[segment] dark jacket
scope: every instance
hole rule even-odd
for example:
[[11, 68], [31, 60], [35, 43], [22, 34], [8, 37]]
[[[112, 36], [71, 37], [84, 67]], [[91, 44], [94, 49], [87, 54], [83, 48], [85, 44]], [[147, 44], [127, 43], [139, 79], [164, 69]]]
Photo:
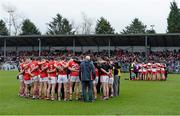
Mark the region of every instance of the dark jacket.
[[83, 61], [82, 63], [81, 61], [80, 68], [80, 75], [81, 81], [89, 81], [94, 79], [96, 74], [95, 72], [95, 68], [93, 63], [90, 61]]

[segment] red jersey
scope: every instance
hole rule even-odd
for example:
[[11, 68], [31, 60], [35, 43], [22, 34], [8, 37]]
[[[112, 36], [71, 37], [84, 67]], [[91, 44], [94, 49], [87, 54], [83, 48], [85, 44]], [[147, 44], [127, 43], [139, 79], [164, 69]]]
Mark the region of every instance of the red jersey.
[[24, 64], [22, 63], [20, 63], [20, 70], [21, 72], [24, 68]]
[[43, 78], [47, 77], [48, 76], [47, 73], [48, 63], [47, 62], [43, 63], [40, 67], [40, 77]]
[[60, 61], [62, 62], [59, 62], [56, 64], [57, 66], [62, 68], [64, 70], [59, 70], [58, 73], [60, 75], [67, 75], [67, 71], [66, 68], [65, 68], [62, 66], [68, 64], [64, 61]]
[[37, 61], [32, 61], [29, 66], [30, 66], [30, 70], [31, 72], [34, 76], [38, 76], [39, 72], [38, 68], [36, 69], [34, 71], [34, 67], [35, 69], [38, 65], [39, 68], [38, 63]]
[[[55, 61], [50, 61], [48, 64], [48, 70], [51, 71], [56, 69], [54, 65], [55, 63]], [[48, 72], [48, 76], [52, 77], [56, 77], [56, 70], [55, 72], [49, 73]]]
[[78, 71], [71, 71], [70, 76], [79, 76], [79, 68], [80, 68], [79, 64], [73, 61], [69, 62], [69, 67], [74, 69]]
[[109, 78], [112, 78], [113, 77], [113, 73], [112, 69], [110, 69], [110, 73]]
[[28, 68], [24, 70], [23, 77], [25, 81], [30, 80], [31, 76], [29, 74], [29, 68]]
[[24, 68], [25, 64], [24, 63], [20, 63], [20, 70], [18, 71], [23, 72], [22, 75], [24, 72]]
[[97, 68], [95, 68], [96, 76], [97, 77], [99, 77], [99, 73]]

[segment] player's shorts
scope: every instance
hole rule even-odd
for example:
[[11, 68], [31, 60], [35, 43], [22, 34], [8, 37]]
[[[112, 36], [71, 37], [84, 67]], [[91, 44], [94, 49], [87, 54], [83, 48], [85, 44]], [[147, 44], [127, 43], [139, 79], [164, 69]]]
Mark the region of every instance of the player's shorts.
[[157, 73], [161, 73], [161, 69], [157, 69]]
[[142, 73], [142, 69], [141, 69], [137, 72]]
[[68, 82], [67, 75], [58, 75], [58, 78], [57, 83], [67, 83]]
[[17, 76], [19, 77], [19, 81], [21, 82], [25, 79], [23, 79], [23, 75], [22, 75]]
[[44, 77], [44, 78], [39, 77], [39, 82], [48, 82], [48, 77]]
[[109, 78], [109, 82], [108, 83], [113, 85], [114, 81], [114, 78]]
[[153, 75], [157, 74], [157, 70], [156, 69], [152, 69], [152, 74], [155, 74]]
[[24, 80], [24, 83], [27, 85], [32, 83], [32, 80]]
[[93, 79], [93, 84], [97, 84], [99, 79], [99, 77], [96, 77], [94, 81]]
[[143, 70], [142, 74], [143, 72], [143, 74], [147, 74], [147, 70]]
[[30, 79], [32, 80], [30, 81], [35, 82], [39, 81], [39, 80], [38, 76], [35, 76]]
[[55, 77], [49, 77], [48, 80], [48, 84], [56, 84], [57, 82], [57, 78]]
[[80, 82], [80, 80], [79, 76], [70, 76], [70, 82]]
[[161, 74], [165, 74], [166, 71], [163, 69], [161, 69]]
[[100, 82], [103, 83], [108, 83], [109, 81], [109, 76], [100, 76]]
[[153, 71], [150, 69], [148, 69], [148, 73], [151, 73]]

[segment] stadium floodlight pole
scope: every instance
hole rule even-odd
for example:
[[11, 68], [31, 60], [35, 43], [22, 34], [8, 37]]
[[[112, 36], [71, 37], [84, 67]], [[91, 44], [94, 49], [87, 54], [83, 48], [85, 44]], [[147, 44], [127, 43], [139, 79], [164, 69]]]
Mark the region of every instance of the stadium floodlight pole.
[[4, 58], [6, 58], [6, 46], [7, 48], [6, 43], [6, 38], [4, 38]]
[[11, 29], [12, 23], [11, 18], [14, 11], [15, 10], [8, 10], [9, 16], [9, 36], [11, 36]]
[[147, 55], [147, 50], [148, 40], [148, 36], [146, 34], [145, 39], [145, 50], [146, 56], [146, 60], [147, 62], [148, 53]]
[[73, 38], [73, 55], [75, 55], [75, 38]]
[[39, 56], [41, 56], [41, 40], [42, 39], [38, 38], [39, 46]]
[[109, 39], [109, 52], [108, 50], [109, 58], [111, 56], [110, 51], [111, 43], [111, 39]]

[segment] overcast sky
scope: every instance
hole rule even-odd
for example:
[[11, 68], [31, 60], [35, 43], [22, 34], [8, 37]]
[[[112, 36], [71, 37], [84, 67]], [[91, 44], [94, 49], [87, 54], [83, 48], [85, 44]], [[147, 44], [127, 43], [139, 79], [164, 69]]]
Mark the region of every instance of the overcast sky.
[[[0, 18], [8, 18], [8, 16], [3, 7], [5, 5], [10, 4], [16, 7], [18, 13], [24, 17], [29, 18], [37, 25], [41, 32], [46, 32], [47, 28], [46, 22], [47, 23], [58, 13], [62, 14], [64, 18], [65, 17], [72, 21], [77, 25], [82, 22], [82, 12], [83, 12], [89, 17], [93, 18], [94, 22], [94, 26], [95, 24], [97, 19], [101, 17], [102, 16], [106, 18], [112, 25], [115, 28], [116, 32], [120, 32], [126, 26], [131, 23], [132, 20], [136, 17], [138, 18], [145, 24], [150, 28], [150, 25], [155, 25], [155, 30], [159, 33], [164, 33], [166, 32], [167, 24], [167, 19], [170, 9], [169, 7], [171, 2], [174, 0], [0, 0]], [[179, 6], [180, 0], [176, 0]]]

